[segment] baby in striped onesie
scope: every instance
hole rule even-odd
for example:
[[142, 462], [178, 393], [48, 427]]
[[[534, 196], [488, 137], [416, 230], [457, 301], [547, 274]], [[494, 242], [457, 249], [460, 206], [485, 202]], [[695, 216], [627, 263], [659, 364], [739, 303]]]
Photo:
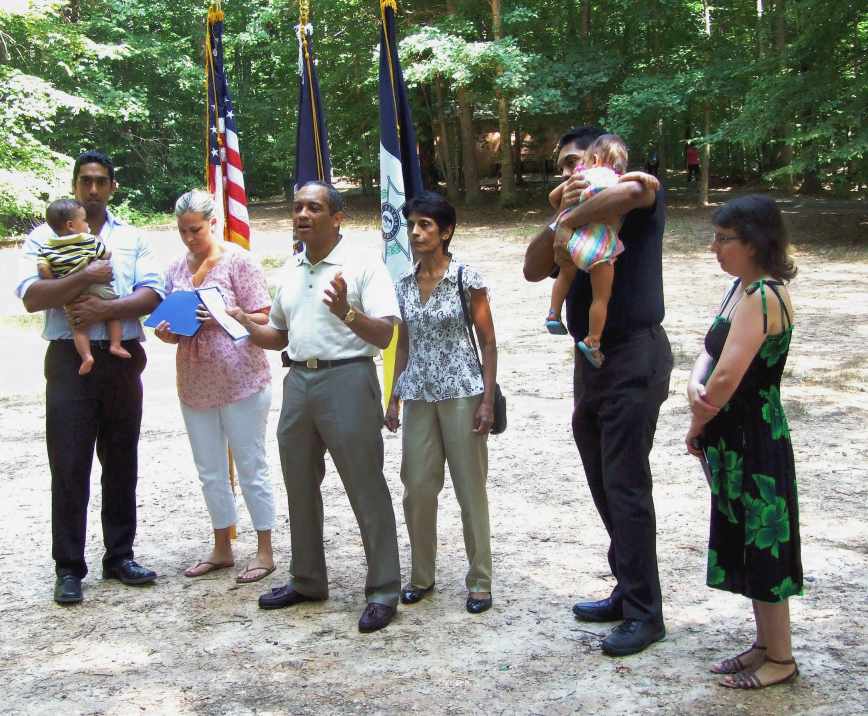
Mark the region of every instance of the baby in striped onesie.
[[[45, 279], [61, 278], [82, 270], [93, 260], [110, 258], [111, 252], [98, 237], [91, 235], [84, 208], [78, 201], [71, 199], [60, 199], [51, 203], [46, 210], [46, 221], [57, 236], [48, 240], [40, 250], [37, 265], [40, 278]], [[88, 330], [72, 325], [73, 343], [82, 360], [78, 375], [86, 375], [92, 370], [94, 363]], [[108, 320], [106, 324], [110, 343], [109, 352], [117, 357], [130, 359], [131, 355], [122, 345], [122, 325], [120, 320]], [[85, 292], [103, 299], [116, 299], [117, 295], [109, 284], [92, 284]]]
[[[585, 357], [596, 367], [602, 366], [603, 356], [599, 349], [601, 337], [605, 325], [614, 276], [614, 261], [625, 249], [617, 235], [623, 218], [618, 216], [618, 220], [608, 224], [588, 224], [575, 229], [567, 245], [572, 262], [561, 266], [553, 287], [550, 308], [546, 321], [546, 328], [550, 333], [565, 335], [567, 330], [561, 319], [564, 302], [579, 268], [590, 274], [592, 301], [589, 312], [588, 335], [576, 344]], [[579, 200], [580, 204], [607, 188], [617, 184], [627, 167], [628, 153], [625, 143], [616, 134], [604, 134], [595, 140], [586, 151], [584, 161], [578, 164], [574, 173], [581, 173], [590, 185], [582, 191]], [[549, 200], [555, 208], [560, 205], [564, 184], [560, 184], [550, 193]]]

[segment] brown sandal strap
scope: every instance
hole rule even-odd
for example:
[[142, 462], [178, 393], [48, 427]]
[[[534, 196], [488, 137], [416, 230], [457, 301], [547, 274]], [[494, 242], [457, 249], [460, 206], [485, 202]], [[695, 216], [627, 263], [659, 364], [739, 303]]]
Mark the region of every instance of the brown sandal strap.
[[753, 672], [749, 673], [743, 671], [733, 675], [733, 686], [738, 689], [745, 690], [750, 690], [762, 688], [762, 684]]
[[754, 650], [765, 651], [767, 647], [758, 645], [755, 641], [749, 649], [733, 657], [727, 658], [723, 660], [719, 663], [720, 669], [716, 670], [712, 669], [712, 673], [727, 674], [733, 674], [743, 671], [748, 667], [740, 660]]
[[796, 663], [794, 657], [787, 660], [776, 660], [771, 658], [767, 656], [766, 659], [767, 662], [779, 665], [795, 665]]
[[722, 685], [743, 690], [753, 690], [790, 682], [799, 675], [799, 671], [794, 659], [782, 661], [767, 659], [770, 662], [781, 665], [786, 665], [790, 664], [794, 665], [794, 671], [785, 677], [766, 683], [761, 682], [755, 672], [741, 672], [731, 675], [731, 683], [720, 682]]

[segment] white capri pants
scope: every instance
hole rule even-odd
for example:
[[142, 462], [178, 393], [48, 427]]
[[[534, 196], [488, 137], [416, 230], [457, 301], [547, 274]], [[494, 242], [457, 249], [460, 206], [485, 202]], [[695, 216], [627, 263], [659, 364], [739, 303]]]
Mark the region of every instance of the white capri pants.
[[200, 410], [181, 403], [181, 408], [206, 504], [209, 511], [214, 529], [224, 529], [237, 523], [235, 499], [229, 480], [227, 445], [232, 451], [243, 496], [256, 531], [273, 530], [275, 519], [273, 493], [267, 465], [265, 446], [265, 432], [271, 401], [271, 385], [246, 398], [217, 408]]

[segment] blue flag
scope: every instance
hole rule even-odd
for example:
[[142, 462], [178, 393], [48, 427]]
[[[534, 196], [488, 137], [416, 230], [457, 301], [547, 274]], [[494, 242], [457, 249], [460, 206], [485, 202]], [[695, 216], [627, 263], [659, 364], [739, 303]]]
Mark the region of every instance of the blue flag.
[[384, 259], [393, 281], [397, 279], [413, 264], [406, 222], [401, 213], [404, 203], [423, 189], [416, 139], [406, 88], [398, 57], [395, 24], [396, 0], [380, 0], [381, 22], [379, 84], [381, 208], [382, 214], [382, 233], [384, 244]]
[[294, 182], [296, 188], [308, 181], [317, 180], [331, 183], [331, 166], [328, 145], [328, 137], [323, 106], [321, 101], [312, 40], [313, 30], [306, 9], [302, 8], [297, 30], [299, 46], [298, 70], [299, 76], [299, 95]]

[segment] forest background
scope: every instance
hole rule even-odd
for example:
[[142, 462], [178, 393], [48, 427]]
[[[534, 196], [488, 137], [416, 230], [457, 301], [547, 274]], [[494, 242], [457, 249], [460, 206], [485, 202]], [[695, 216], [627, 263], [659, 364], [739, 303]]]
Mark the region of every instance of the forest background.
[[[631, 146], [634, 166], [656, 151], [664, 174], [679, 180], [688, 140], [702, 148], [703, 172], [695, 197], [704, 204], [710, 183], [855, 197], [868, 185], [868, 84], [864, 70], [868, 32], [868, 12], [862, 4], [841, 0], [649, 0], [405, 0], [399, 4], [400, 53], [411, 96], [426, 186], [440, 182], [444, 191], [467, 206], [485, 202], [495, 188], [501, 205], [522, 203], [525, 175], [545, 176], [557, 132], [577, 123], [597, 123], [621, 134]], [[72, 157], [94, 146], [111, 154], [118, 167], [120, 213], [139, 220], [169, 209], [179, 192], [202, 183], [204, 118], [203, 44], [205, 0], [0, 0], [0, 234], [22, 232], [41, 215], [46, 199], [68, 193]], [[226, 66], [236, 108], [248, 193], [255, 200], [282, 194], [292, 187], [298, 88], [297, 3], [287, 0], [226, 0]], [[335, 175], [357, 184], [361, 193], [376, 194], [379, 154], [377, 90], [378, 4], [377, 0], [310, 0], [315, 44]], [[480, 148], [495, 136], [497, 162], [480, 167]]]

